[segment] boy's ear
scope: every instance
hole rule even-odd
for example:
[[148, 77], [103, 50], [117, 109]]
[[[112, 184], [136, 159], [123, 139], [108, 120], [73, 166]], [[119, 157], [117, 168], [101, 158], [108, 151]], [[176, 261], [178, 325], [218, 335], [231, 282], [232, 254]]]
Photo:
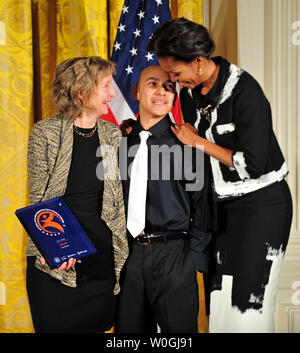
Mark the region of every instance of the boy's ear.
[[134, 100], [138, 100], [137, 93], [137, 88], [134, 84], [134, 86], [132, 86], [132, 95]]

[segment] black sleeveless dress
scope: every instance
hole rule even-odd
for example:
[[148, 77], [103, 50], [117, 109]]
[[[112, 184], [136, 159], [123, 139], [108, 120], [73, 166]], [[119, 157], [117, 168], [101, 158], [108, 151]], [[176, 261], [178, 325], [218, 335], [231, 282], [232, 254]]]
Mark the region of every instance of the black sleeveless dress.
[[[35, 257], [28, 257], [27, 276], [27, 288], [35, 332], [102, 332], [110, 329], [113, 325], [113, 320], [115, 309], [115, 298], [113, 294], [114, 282], [114, 269], [111, 232], [101, 217], [104, 181], [97, 178], [96, 171], [101, 171], [101, 158], [95, 155], [99, 146], [99, 140], [97, 132], [89, 137], [78, 135], [74, 130], [74, 140], [71, 167], [68, 177], [67, 187], [64, 199], [98, 251], [97, 253], [82, 259], [80, 263], [76, 263], [77, 287], [73, 288], [63, 285], [57, 280], [39, 270], [34, 267]], [[93, 129], [80, 129], [79, 132], [88, 133]]]

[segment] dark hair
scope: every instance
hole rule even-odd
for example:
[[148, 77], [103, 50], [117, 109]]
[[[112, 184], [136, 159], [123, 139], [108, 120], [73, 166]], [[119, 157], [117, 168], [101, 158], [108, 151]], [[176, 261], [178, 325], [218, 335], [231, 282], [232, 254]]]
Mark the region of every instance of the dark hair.
[[213, 40], [210, 36], [207, 29], [203, 26], [182, 17], [165, 22], [156, 30], [147, 46], [147, 50], [154, 53], [158, 57], [172, 57], [176, 60], [186, 62], [190, 62], [197, 57], [202, 56], [208, 59], [215, 49], [215, 44]]

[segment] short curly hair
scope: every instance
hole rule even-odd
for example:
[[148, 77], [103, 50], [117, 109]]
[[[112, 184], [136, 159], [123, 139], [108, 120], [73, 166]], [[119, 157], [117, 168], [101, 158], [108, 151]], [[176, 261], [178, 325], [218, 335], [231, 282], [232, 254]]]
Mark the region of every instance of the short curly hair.
[[209, 58], [215, 49], [215, 43], [204, 26], [191, 21], [183, 17], [165, 22], [156, 30], [147, 46], [147, 50], [153, 53], [158, 57], [172, 57], [176, 60], [188, 63], [200, 56], [207, 58]]
[[57, 114], [70, 118], [78, 116], [82, 113], [82, 109], [85, 107], [96, 88], [98, 83], [105, 77], [111, 74], [115, 76], [116, 70], [116, 64], [108, 60], [106, 60], [98, 56], [92, 56], [88, 57], [78, 57], [66, 60], [62, 62], [57, 66], [51, 92], [53, 101], [54, 102]]

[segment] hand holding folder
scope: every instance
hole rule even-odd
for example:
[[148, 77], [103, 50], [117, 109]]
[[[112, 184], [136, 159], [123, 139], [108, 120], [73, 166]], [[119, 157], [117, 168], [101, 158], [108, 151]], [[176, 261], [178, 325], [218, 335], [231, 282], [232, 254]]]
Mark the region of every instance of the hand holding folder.
[[75, 264], [75, 260], [98, 252], [65, 202], [62, 197], [58, 197], [19, 209], [15, 213], [31, 239], [51, 269], [56, 268], [61, 270], [68, 269]]
[[[71, 258], [66, 262], [63, 263], [56, 269], [60, 271], [67, 270], [68, 270], [76, 264], [76, 262], [79, 263], [81, 263], [81, 260], [78, 260], [76, 259]], [[41, 257], [40, 260], [42, 265], [45, 265], [46, 263], [46, 261], [44, 257]]]

